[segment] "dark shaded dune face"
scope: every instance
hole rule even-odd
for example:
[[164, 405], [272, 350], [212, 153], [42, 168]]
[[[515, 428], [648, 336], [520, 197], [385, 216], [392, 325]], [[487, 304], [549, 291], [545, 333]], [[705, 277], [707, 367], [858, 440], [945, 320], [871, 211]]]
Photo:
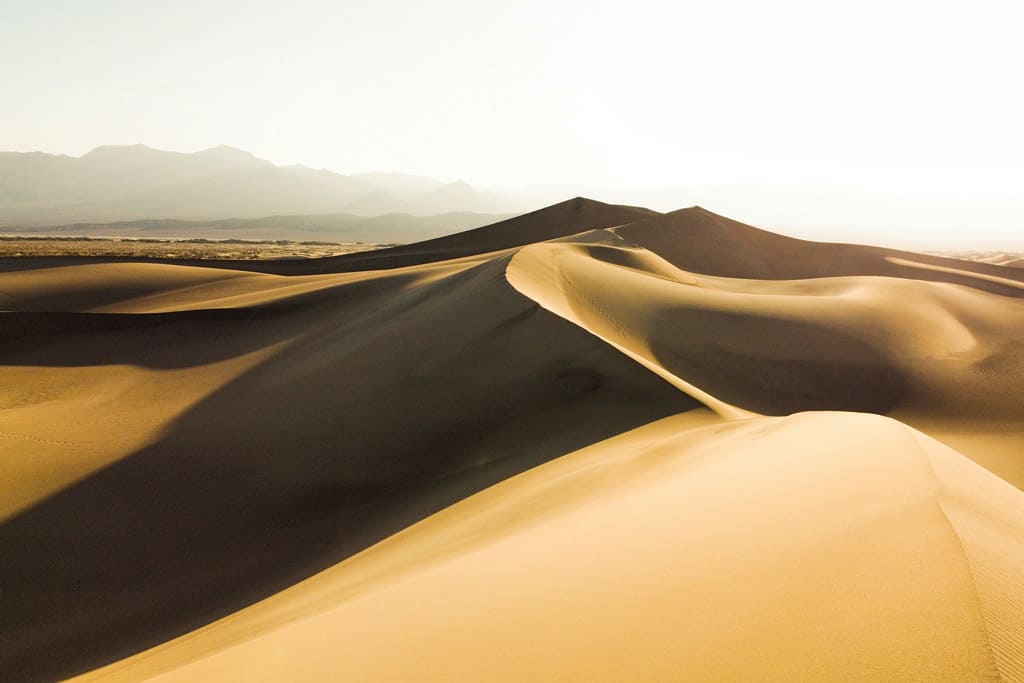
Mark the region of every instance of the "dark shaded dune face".
[[634, 253], [626, 250], [609, 246], [597, 244], [584, 247], [587, 254], [591, 257], [602, 262], [642, 271], [645, 270], [646, 263]]
[[[331, 326], [331, 316], [354, 316], [368, 310], [383, 298], [389, 298], [417, 279], [412, 275], [396, 274], [278, 298], [266, 304], [234, 308], [202, 308], [160, 313], [103, 313], [64, 311], [20, 311], [0, 312], [0, 347], [5, 365], [34, 365], [60, 367], [128, 364], [151, 368], [174, 369], [208, 364], [299, 338], [315, 330]], [[167, 343], [169, 338], [185, 343]]]
[[23, 272], [65, 266], [90, 264], [100, 262], [107, 262], [125, 259], [113, 259], [105, 257], [70, 256], [49, 256], [31, 257], [20, 256], [16, 257], [0, 257], [0, 273]]
[[819, 265], [791, 261], [794, 256], [807, 255], [799, 241], [770, 233], [723, 218], [697, 207], [692, 207], [617, 228], [613, 231], [627, 241], [653, 252], [679, 268], [695, 273], [728, 277], [752, 279], [774, 279], [812, 277], [819, 276]]
[[1017, 269], [869, 246], [804, 241], [765, 231], [715, 214], [697, 206], [615, 228], [614, 232], [627, 241], [657, 254], [677, 267], [694, 273], [732, 278], [782, 280], [867, 275], [895, 277], [958, 284], [1006, 296], [1024, 297], [1024, 276]]
[[[782, 415], [811, 410], [840, 410], [886, 414], [906, 396], [909, 386], [900, 371], [881, 353], [865, 342], [833, 329], [795, 320], [704, 310], [689, 310], [684, 313], [668, 311], [655, 321], [651, 338], [651, 350], [658, 362], [671, 372], [730, 404], [766, 415]], [[711, 337], [701, 333], [702, 329], [715, 330]]]
[[870, 331], [859, 337], [858, 324], [843, 319], [856, 314], [873, 330], [887, 327], [884, 320], [872, 318], [855, 298], [820, 292], [794, 294], [788, 283], [762, 298], [750, 292], [763, 282], [744, 280], [742, 293], [723, 288], [739, 282], [699, 278], [674, 268], [646, 250], [597, 244], [595, 235], [578, 244], [574, 240], [525, 248], [514, 258], [509, 280], [555, 312], [634, 354], [644, 358], [692, 388], [726, 404], [765, 415], [781, 415], [810, 410], [840, 410], [887, 413], [911, 393], [908, 378], [890, 355], [895, 333], [887, 337]]
[[[545, 264], [557, 263], [559, 267], [544, 274], [559, 284], [545, 291], [558, 291], [565, 300], [554, 308], [589, 330], [646, 357], [669, 374], [730, 405], [765, 415], [785, 415], [806, 410], [843, 410], [886, 414], [910, 394], [909, 380], [889, 356], [883, 344], [858, 337], [856, 328], [845, 329], [816, 309], [825, 299], [776, 294], [762, 301], [747, 294], [734, 294], [703, 285], [639, 250], [590, 245], [578, 248], [574, 245], [560, 252], [558, 247], [539, 252], [530, 247], [515, 258], [534, 258], [518, 262], [526, 270], [542, 271]], [[530, 277], [519, 271], [513, 281], [523, 286]], [[842, 300], [836, 300], [831, 307], [857, 309]], [[538, 295], [546, 290], [526, 288]]]
[[[501, 259], [424, 285], [391, 288], [352, 306], [337, 289], [338, 302], [318, 299], [316, 307], [248, 320], [205, 320], [196, 335], [175, 335], [176, 354], [185, 359], [212, 334], [243, 334], [270, 344], [288, 328], [292, 335], [272, 356], [188, 410], [162, 438], [0, 525], [0, 586], [4, 587], [0, 624], [0, 668], [9, 680], [51, 680], [106, 663], [192, 629], [285, 587], [482, 488], [552, 458], [698, 404], [590, 334], [544, 310], [508, 287]], [[153, 347], [153, 328], [116, 330], [117, 346], [101, 352], [92, 337], [115, 334], [110, 331], [83, 332], [41, 346], [41, 357], [23, 349], [20, 361], [90, 363], [125, 362], [160, 365], [170, 351]]]
[[654, 212], [646, 209], [606, 204], [581, 197], [577, 197], [530, 213], [477, 229], [414, 244], [377, 251], [325, 259], [315, 265], [317, 272], [344, 272], [415, 265], [518, 247], [537, 242], [560, 238], [584, 231], [626, 224], [651, 216]]

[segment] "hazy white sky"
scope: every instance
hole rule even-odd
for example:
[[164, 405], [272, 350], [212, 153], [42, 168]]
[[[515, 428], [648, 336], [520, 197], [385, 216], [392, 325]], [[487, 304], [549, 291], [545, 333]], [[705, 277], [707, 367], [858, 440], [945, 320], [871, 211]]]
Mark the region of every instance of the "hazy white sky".
[[0, 0], [0, 149], [81, 154], [99, 144], [136, 143], [185, 152], [227, 143], [278, 163], [298, 163], [340, 171], [397, 170], [484, 184], [572, 182], [631, 187], [752, 181], [841, 183], [901, 194], [1014, 195], [1024, 194], [1024, 97], [1021, 86], [1024, 50], [1022, 2], [757, 0], [700, 2], [571, 0], [308, 1]]

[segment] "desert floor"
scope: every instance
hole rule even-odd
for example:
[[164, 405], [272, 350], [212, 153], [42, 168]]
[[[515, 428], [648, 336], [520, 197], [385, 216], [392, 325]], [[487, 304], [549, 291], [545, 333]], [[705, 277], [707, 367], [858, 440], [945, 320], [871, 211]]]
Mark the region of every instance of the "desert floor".
[[119, 257], [138, 259], [251, 259], [318, 258], [337, 256], [380, 248], [390, 245], [317, 241], [267, 240], [246, 240], [111, 238], [25, 237], [0, 235], [0, 258], [13, 257], [52, 257], [56, 256]]

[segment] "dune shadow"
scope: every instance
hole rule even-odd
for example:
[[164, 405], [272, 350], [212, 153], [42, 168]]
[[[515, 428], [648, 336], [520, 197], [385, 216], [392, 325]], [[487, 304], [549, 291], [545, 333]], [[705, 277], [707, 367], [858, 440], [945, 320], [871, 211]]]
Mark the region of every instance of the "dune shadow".
[[908, 391], [907, 380], [888, 358], [871, 345], [853, 336], [821, 325], [776, 317], [708, 310], [667, 311], [657, 318], [653, 327], [651, 350], [657, 360], [669, 371], [728, 403], [766, 415], [784, 415], [806, 410], [839, 410], [885, 414], [900, 402]]
[[325, 325], [351, 324], [372, 307], [377, 297], [393, 297], [417, 278], [412, 275], [397, 275], [386, 278], [352, 282], [279, 298], [269, 303], [235, 308], [212, 308], [153, 313], [102, 313], [59, 311], [35, 312], [0, 312], [0, 350], [3, 364], [64, 367], [129, 364], [144, 367], [167, 369], [197, 366], [237, 357], [302, 335]]
[[405, 293], [376, 300], [358, 323], [345, 324], [348, 309], [317, 309], [317, 323], [294, 342], [191, 408], [161, 439], [0, 524], [0, 666], [7, 680], [45, 680], [77, 674], [172, 638], [287, 587], [458, 500], [507, 477], [610, 436], [700, 405], [585, 331], [544, 310], [506, 285], [502, 260]]

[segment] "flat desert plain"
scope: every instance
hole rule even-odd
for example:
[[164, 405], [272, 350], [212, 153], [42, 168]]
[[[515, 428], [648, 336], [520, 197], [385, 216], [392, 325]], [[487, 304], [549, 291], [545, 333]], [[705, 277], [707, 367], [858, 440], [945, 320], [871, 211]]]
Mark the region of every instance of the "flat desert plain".
[[316, 258], [354, 253], [392, 245], [283, 240], [197, 239], [62, 237], [28, 237], [13, 235], [0, 235], [0, 257], [89, 256], [187, 260], [218, 259]]
[[665, 213], [578, 198], [482, 228], [407, 246], [322, 259], [147, 261], [107, 258], [0, 258], [0, 677], [9, 681], [593, 681], [823, 680], [1024, 681], [1024, 268], [854, 245], [806, 242], [759, 230], [696, 207]]

